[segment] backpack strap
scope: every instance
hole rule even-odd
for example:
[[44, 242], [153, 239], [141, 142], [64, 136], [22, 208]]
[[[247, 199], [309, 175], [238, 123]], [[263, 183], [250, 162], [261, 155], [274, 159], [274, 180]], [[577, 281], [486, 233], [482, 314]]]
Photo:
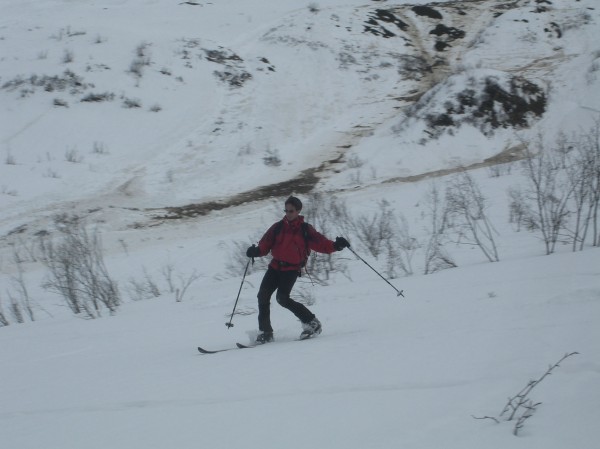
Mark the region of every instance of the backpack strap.
[[305, 247], [307, 255], [309, 254], [309, 233], [308, 235], [309, 224], [305, 222], [304, 221], [301, 225], [302, 232], [305, 243]]
[[[302, 234], [307, 248], [308, 250], [309, 232], [308, 234], [309, 224], [305, 222], [304, 221], [301, 225]], [[277, 222], [273, 230], [272, 236], [274, 241], [276, 237], [281, 231], [283, 227], [283, 220], [279, 220], [281, 221]]]
[[276, 236], [280, 233], [283, 227], [283, 219], [276, 223], [276, 224], [273, 230], [272, 237], [272, 243], [276, 242], [275, 241]]

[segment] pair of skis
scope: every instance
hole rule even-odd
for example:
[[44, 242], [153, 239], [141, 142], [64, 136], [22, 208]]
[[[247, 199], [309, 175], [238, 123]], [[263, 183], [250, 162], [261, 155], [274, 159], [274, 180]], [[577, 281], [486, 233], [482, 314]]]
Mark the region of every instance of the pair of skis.
[[213, 354], [221, 352], [223, 352], [235, 349], [249, 349], [253, 348], [258, 345], [244, 345], [240, 343], [236, 343], [236, 347], [222, 349], [214, 350], [208, 350], [203, 348], [199, 346], [197, 349], [202, 354]]
[[[199, 346], [197, 349], [202, 354], [214, 354], [228, 351], [236, 349], [250, 349], [254, 348], [258, 346], [262, 346], [269, 343], [249, 345], [245, 345], [238, 342], [235, 347], [221, 349], [213, 350], [208, 350]], [[307, 336], [296, 339], [295, 341], [301, 341], [306, 340], [311, 338], [314, 334]]]

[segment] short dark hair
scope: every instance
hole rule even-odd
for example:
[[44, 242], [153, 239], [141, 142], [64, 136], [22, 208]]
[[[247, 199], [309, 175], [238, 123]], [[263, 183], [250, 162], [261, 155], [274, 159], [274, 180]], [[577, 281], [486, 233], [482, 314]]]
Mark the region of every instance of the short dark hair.
[[297, 211], [301, 211], [302, 209], [302, 202], [297, 197], [291, 196], [285, 201], [285, 205], [291, 204]]

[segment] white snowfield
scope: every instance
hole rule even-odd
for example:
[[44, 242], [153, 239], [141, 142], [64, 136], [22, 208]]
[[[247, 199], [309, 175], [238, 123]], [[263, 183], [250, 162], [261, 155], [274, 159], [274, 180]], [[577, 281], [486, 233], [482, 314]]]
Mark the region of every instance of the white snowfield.
[[[351, 0], [291, 1], [120, 1], [3, 0], [0, 13], [0, 318], [0, 386], [0, 442], [6, 449], [321, 448], [596, 449], [600, 440], [600, 251], [588, 240], [580, 252], [561, 242], [549, 256], [539, 235], [511, 223], [509, 189], [527, 184], [520, 162], [526, 145], [555, 145], [562, 136], [589, 134], [600, 114], [600, 8], [595, 0], [409, 2]], [[397, 270], [390, 282], [405, 293], [404, 299], [347, 249], [332, 256], [345, 270], [333, 272], [325, 285], [316, 285], [304, 274], [295, 287], [324, 325], [321, 336], [298, 343], [301, 324], [272, 298], [275, 344], [202, 356], [195, 348], [222, 349], [252, 342], [257, 334], [256, 297], [266, 261], [253, 268], [243, 284], [233, 328], [226, 328], [242, 278], [239, 255], [283, 215], [283, 202], [290, 193], [301, 197], [308, 213], [314, 202], [334, 200], [354, 217], [372, 217], [388, 209], [420, 245], [414, 251], [411, 276]], [[96, 320], [73, 315], [62, 297], [43, 287], [49, 274], [36, 249], [41, 236], [59, 236], [59, 219], [75, 215], [100, 233], [106, 269], [119, 286], [122, 302], [115, 315], [102, 308]], [[424, 275], [425, 251], [431, 235], [430, 191], [443, 188], [465, 166], [485, 198], [500, 261], [489, 263], [478, 247], [446, 240], [444, 246], [458, 267]], [[514, 436], [516, 420], [500, 414], [510, 398], [551, 370], [530, 393], [532, 414]], [[356, 235], [346, 235], [357, 253], [387, 277], [386, 258], [375, 258]], [[26, 296], [32, 308], [20, 324], [12, 311]], [[331, 240], [345, 231], [334, 219], [321, 229]], [[497, 93], [491, 105], [477, 104], [477, 92]], [[514, 100], [512, 115], [501, 108]], [[155, 285], [155, 296], [141, 287]]]

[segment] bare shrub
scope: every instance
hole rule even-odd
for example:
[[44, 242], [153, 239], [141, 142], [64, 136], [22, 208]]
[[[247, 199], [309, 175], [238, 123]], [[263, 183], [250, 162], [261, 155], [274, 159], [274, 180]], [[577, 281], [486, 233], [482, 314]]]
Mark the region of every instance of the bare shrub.
[[0, 297], [0, 327], [3, 327], [11, 325], [2, 307], [2, 302]]
[[180, 275], [178, 280], [180, 281], [179, 286], [175, 290], [175, 298], [176, 302], [182, 302], [185, 295], [190, 285], [201, 277], [194, 269], [194, 272], [187, 277]]
[[347, 164], [348, 168], [354, 169], [359, 168], [363, 166], [365, 162], [357, 155], [353, 155], [348, 158]]
[[[307, 201], [305, 216], [308, 222], [312, 224], [322, 233], [332, 238], [336, 235], [341, 235], [348, 238], [353, 247], [362, 252], [367, 252], [385, 265], [386, 275], [391, 278], [395, 278], [400, 274], [409, 275], [413, 273], [412, 259], [420, 244], [410, 233], [408, 223], [402, 214], [397, 215], [386, 200], [381, 200], [378, 204], [378, 210], [371, 214], [353, 215], [346, 203], [335, 196], [329, 196], [318, 194], [312, 194]], [[347, 275], [347, 266], [344, 260], [334, 256], [317, 254], [309, 259], [309, 272], [316, 272], [318, 280], [327, 281], [330, 273], [336, 271]]]
[[567, 358], [580, 353], [572, 352], [566, 354], [557, 362], [549, 367], [545, 373], [537, 379], [530, 380], [524, 388], [515, 395], [509, 398], [507, 403], [498, 418], [489, 416], [479, 417], [473, 417], [476, 419], [491, 419], [497, 423], [501, 423], [501, 418], [509, 422], [514, 422], [513, 435], [518, 436], [519, 432], [523, 427], [526, 421], [533, 416], [541, 402], [535, 402], [530, 398], [530, 394], [534, 388], [538, 385], [556, 369]]
[[8, 165], [17, 165], [15, 157], [14, 157], [10, 151], [7, 151], [7, 153], [5, 159], [5, 164]]
[[428, 231], [430, 236], [425, 252], [425, 263], [424, 274], [429, 274], [446, 269], [456, 267], [457, 265], [445, 248], [444, 243], [446, 239], [445, 233], [446, 227], [446, 207], [438, 187], [433, 184], [428, 193], [427, 201], [429, 206], [429, 211], [430, 227]]
[[93, 144], [92, 153], [100, 155], [105, 155], [109, 153], [108, 149], [107, 149], [105, 144], [102, 142], [95, 141]]
[[81, 163], [83, 160], [82, 156], [81, 156], [76, 148], [70, 148], [65, 151], [65, 161], [72, 163]]
[[[233, 276], [241, 278], [248, 264], [247, 276], [257, 271], [266, 270], [268, 262], [267, 258], [257, 258], [248, 266], [249, 259], [246, 255], [247, 248], [258, 241], [262, 235], [256, 234], [252, 237], [250, 237], [246, 240], [242, 241], [233, 241], [233, 249], [229, 253], [230, 255], [229, 260], [226, 264], [227, 271]], [[222, 246], [226, 246], [224, 243]]]
[[129, 288], [128, 288], [131, 297], [134, 301], [138, 301], [146, 299], [156, 298], [162, 295], [158, 286], [151, 277], [147, 271], [147, 269], [143, 266], [143, 273], [144, 275], [143, 280], [139, 281], [134, 278], [129, 278]]
[[175, 268], [173, 264], [168, 264], [162, 267], [161, 271], [167, 282], [168, 287], [170, 293], [175, 294], [175, 298], [176, 302], [182, 302], [186, 292], [191, 284], [200, 278], [201, 276], [195, 269], [192, 274], [187, 277], [180, 275], [178, 276], [180, 284], [176, 285], [173, 277]]
[[103, 92], [105, 93], [90, 93], [84, 96], [81, 100], [81, 102], [99, 102], [110, 101], [114, 100], [115, 94], [113, 93], [107, 92]]
[[131, 63], [128, 72], [132, 74], [137, 80], [138, 85], [143, 75], [144, 68], [151, 64], [151, 59], [149, 49], [150, 43], [142, 42], [135, 50], [135, 58]]
[[569, 228], [572, 240], [572, 251], [582, 250], [587, 237], [591, 234], [592, 246], [600, 246], [599, 224], [600, 214], [600, 119], [590, 129], [573, 137], [572, 143], [568, 143], [568, 148], [573, 150], [566, 168], [568, 183], [573, 192], [573, 213], [575, 217], [575, 222], [570, 224]]
[[86, 229], [85, 224], [76, 216], [59, 215], [55, 217], [55, 223], [59, 234], [54, 236], [49, 235], [41, 237], [41, 245], [42, 261], [49, 270], [48, 278], [43, 285], [46, 289], [61, 295], [74, 314], [80, 314], [87, 318], [99, 318], [104, 307], [114, 314], [121, 303], [121, 299], [117, 283], [111, 279], [104, 263], [100, 235], [97, 229], [90, 235]]
[[8, 292], [9, 297], [10, 301], [10, 311], [14, 320], [18, 323], [21, 324], [25, 322], [25, 321], [21, 305], [16, 298], [15, 298]]
[[123, 101], [123, 107], [127, 109], [140, 108], [141, 108], [141, 100], [136, 98], [124, 98]]
[[64, 64], [68, 64], [74, 62], [74, 53], [70, 50], [66, 49], [64, 52], [61, 63], [62, 62]]
[[9, 91], [13, 91], [17, 89], [25, 89], [22, 95], [26, 96], [30, 93], [35, 92], [38, 87], [43, 89], [46, 92], [67, 91], [71, 94], [77, 94], [82, 92], [93, 85], [85, 83], [82, 77], [67, 69], [62, 75], [55, 75], [53, 76], [33, 74], [26, 78], [19, 76], [2, 84], [1, 88]]
[[487, 206], [486, 201], [477, 184], [467, 171], [463, 171], [452, 178], [446, 187], [446, 203], [448, 219], [453, 220], [453, 229], [457, 234], [458, 242], [479, 247], [489, 261], [494, 262], [500, 261], [494, 237], [497, 232], [490, 221], [486, 213]]
[[264, 157], [263, 156], [263, 161], [266, 166], [275, 167], [276, 167], [280, 166], [282, 162], [280, 157], [279, 152], [277, 149], [273, 150], [269, 148], [268, 148]]
[[[339, 200], [334, 196], [323, 195], [319, 193], [312, 193], [308, 198], [302, 211], [306, 221], [314, 227], [317, 231], [326, 236], [333, 239], [335, 234], [341, 232], [344, 220], [344, 215], [341, 216], [338, 223], [335, 212], [342, 209], [346, 209], [345, 205], [339, 204]], [[310, 274], [311, 280], [323, 285], [326, 285], [330, 279], [332, 273], [335, 272], [347, 273], [347, 266], [345, 261], [331, 254], [323, 254], [312, 252], [306, 264], [306, 272]], [[350, 216], [345, 215], [346, 219]]]
[[407, 221], [402, 215], [400, 223], [387, 200], [380, 200], [379, 205], [379, 211], [369, 216], [361, 215], [356, 220], [356, 246], [363, 249], [379, 260], [383, 260], [386, 265], [386, 275], [393, 279], [399, 275], [399, 270], [406, 275], [412, 274], [412, 258], [418, 246], [417, 240], [411, 237]]
[[408, 223], [405, 217], [400, 213], [400, 221], [395, 241], [396, 244], [394, 258], [397, 262], [401, 270], [407, 275], [412, 275], [413, 273], [412, 260], [417, 250], [419, 249], [420, 245], [417, 239], [411, 235]]
[[13, 262], [16, 268], [16, 275], [11, 276], [10, 280], [12, 288], [16, 296], [14, 296], [10, 290], [6, 290], [11, 303], [11, 312], [18, 323], [23, 323], [26, 315], [30, 321], [35, 321], [35, 315], [33, 306], [25, 280], [23, 265], [24, 260], [17, 249], [13, 246]]
[[569, 214], [569, 202], [573, 194], [573, 186], [567, 182], [565, 172], [565, 153], [555, 148], [545, 148], [540, 137], [536, 143], [535, 151], [528, 146], [525, 150], [526, 157], [523, 162], [523, 169], [527, 183], [525, 189], [513, 188], [512, 195], [511, 210], [519, 211], [520, 219], [526, 221], [528, 225], [541, 233], [547, 254], [553, 254], [560, 237], [565, 235]]

